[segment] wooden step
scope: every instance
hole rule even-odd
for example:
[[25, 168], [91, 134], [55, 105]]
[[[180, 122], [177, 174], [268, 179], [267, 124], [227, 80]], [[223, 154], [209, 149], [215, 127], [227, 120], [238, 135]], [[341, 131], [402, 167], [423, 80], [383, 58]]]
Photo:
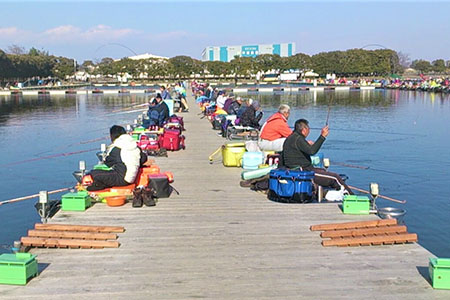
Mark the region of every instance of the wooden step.
[[324, 224], [312, 225], [310, 228], [311, 231], [318, 231], [337, 230], [348, 229], [367, 228], [383, 226], [390, 226], [397, 225], [397, 220], [395, 219], [381, 219], [383, 220], [361, 221], [356, 222], [336, 223]]
[[44, 238], [34, 237], [22, 237], [21, 241], [24, 246], [46, 247], [71, 248], [117, 248], [121, 245], [116, 241], [104, 241], [92, 240], [70, 239]]
[[326, 240], [322, 240], [322, 245], [326, 247], [331, 246], [354, 246], [373, 245], [390, 244], [394, 244], [412, 242], [417, 242], [417, 234], [413, 233], [407, 233], [403, 234], [399, 234], [379, 236], [362, 237], [346, 238]]
[[401, 233], [407, 233], [407, 226], [382, 226], [380, 227], [367, 228], [357, 229], [337, 230], [333, 230], [327, 231], [322, 232], [320, 236], [323, 238], [334, 238], [355, 237], [365, 236], [380, 235], [392, 234]]
[[101, 226], [79, 225], [57, 224], [46, 224], [36, 223], [35, 225], [35, 229], [42, 230], [66, 231], [92, 232], [115, 233], [121, 233], [125, 231], [124, 227], [118, 226]]
[[102, 233], [86, 232], [64, 231], [39, 230], [38, 230], [28, 230], [28, 236], [31, 237], [57, 238], [74, 239], [97, 240], [117, 240], [117, 235], [113, 233]]

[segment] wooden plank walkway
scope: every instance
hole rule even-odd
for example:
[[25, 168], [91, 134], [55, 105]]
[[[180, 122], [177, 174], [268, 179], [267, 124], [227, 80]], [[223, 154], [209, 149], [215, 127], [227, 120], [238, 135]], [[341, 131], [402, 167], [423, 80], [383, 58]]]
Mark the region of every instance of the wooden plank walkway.
[[428, 281], [428, 258], [433, 255], [417, 244], [337, 248], [326, 248], [321, 245], [320, 232], [310, 231], [310, 225], [376, 219], [375, 216], [344, 216], [336, 204], [280, 204], [269, 201], [264, 195], [239, 187], [241, 169], [223, 167], [221, 163], [208, 164], [208, 156], [225, 141], [216, 135], [207, 120], [200, 120], [192, 98], [190, 98], [191, 112], [185, 115], [187, 150], [168, 154], [170, 158], [158, 158], [157, 163], [163, 171], [171, 170], [175, 176], [175, 186], [181, 194], [160, 200], [156, 207], [131, 208], [131, 204], [115, 208], [99, 203], [85, 212], [60, 212], [49, 222], [71, 224], [125, 226], [126, 232], [117, 234], [121, 247], [114, 249], [32, 249], [32, 253], [37, 254], [41, 273], [24, 287], [0, 285], [0, 299], [189, 299], [193, 298], [226, 299], [449, 299], [450, 291], [433, 290]]

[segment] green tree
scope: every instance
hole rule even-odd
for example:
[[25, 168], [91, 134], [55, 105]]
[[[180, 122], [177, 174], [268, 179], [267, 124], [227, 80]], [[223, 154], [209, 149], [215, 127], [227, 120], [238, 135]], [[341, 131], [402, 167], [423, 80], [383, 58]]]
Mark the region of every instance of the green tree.
[[5, 52], [0, 49], [0, 79], [7, 79], [13, 77], [13, 74], [14, 68], [10, 60], [6, 54]]
[[280, 69], [282, 62], [281, 58], [279, 55], [269, 54], [261, 54], [263, 55], [259, 55], [253, 59], [254, 63], [252, 64], [251, 65], [250, 69], [253, 73], [257, 73], [254, 71], [256, 71], [260, 70], [265, 72], [274, 69]]
[[226, 75], [230, 73], [231, 69], [231, 64], [227, 62], [217, 61], [207, 61], [205, 62], [204, 63], [204, 69], [205, 69], [212, 75], [220, 76], [221, 75]]
[[74, 60], [69, 58], [63, 57], [53, 57], [54, 63], [52, 70], [53, 76], [63, 79], [64, 79], [68, 76], [74, 75]]
[[201, 72], [202, 70], [200, 62], [188, 56], [175, 56], [177, 57], [170, 58], [168, 62], [169, 73], [174, 76], [178, 75], [181, 77], [187, 78], [188, 77], [192, 74], [196, 74]]
[[431, 65], [429, 61], [418, 59], [420, 60], [414, 60], [412, 63], [412, 67], [417, 70], [423, 73], [429, 72], [432, 69]]
[[445, 72], [446, 68], [445, 61], [443, 59], [439, 59], [432, 62], [432, 69], [434, 72], [441, 73]]
[[283, 57], [282, 59], [284, 62], [284, 68], [285, 70], [292, 69], [297, 69], [301, 70], [310, 69], [312, 68], [312, 61], [310, 56], [306, 54], [300, 53], [298, 53], [295, 55], [287, 57]]

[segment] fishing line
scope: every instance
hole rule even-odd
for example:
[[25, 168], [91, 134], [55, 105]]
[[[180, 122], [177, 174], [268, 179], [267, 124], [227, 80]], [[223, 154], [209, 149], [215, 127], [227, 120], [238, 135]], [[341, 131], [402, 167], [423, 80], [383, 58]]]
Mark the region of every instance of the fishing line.
[[363, 166], [351, 164], [343, 163], [344, 162], [331, 161], [332, 164], [345, 167], [354, 168], [365, 170], [371, 170], [379, 172], [387, 173], [395, 175], [403, 176], [413, 178], [422, 178], [422, 176], [416, 175], [412, 175], [399, 172], [381, 169], [375, 168], [373, 168], [369, 166]]

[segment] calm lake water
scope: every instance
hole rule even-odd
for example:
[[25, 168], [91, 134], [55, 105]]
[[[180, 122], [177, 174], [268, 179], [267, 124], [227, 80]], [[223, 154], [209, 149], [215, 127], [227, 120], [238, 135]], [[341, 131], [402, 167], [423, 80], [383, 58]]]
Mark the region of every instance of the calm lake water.
[[[407, 200], [407, 204], [398, 204], [381, 199], [377, 201], [378, 207], [394, 206], [406, 209], [407, 213], [404, 220], [410, 231], [418, 233], [420, 244], [439, 257], [450, 257], [450, 171], [450, 95], [390, 90], [310, 92], [244, 95], [262, 101], [265, 118], [274, 113], [280, 103], [288, 103], [293, 109], [289, 122], [291, 127], [297, 118], [307, 118], [312, 128], [309, 139], [316, 139], [325, 122], [330, 104], [330, 134], [321, 151], [333, 161], [330, 170], [348, 175], [350, 184], [367, 190], [370, 182], [377, 182], [380, 187], [380, 193], [394, 198]], [[127, 113], [122, 109], [146, 102], [149, 96], [140, 95], [116, 96], [105, 96], [80, 95], [56, 97], [0, 97], [0, 177], [2, 181], [0, 192], [0, 201], [36, 193], [42, 190], [51, 190], [71, 186], [76, 182], [70, 173], [78, 168], [78, 160], [85, 160], [88, 168], [97, 162], [95, 154], [102, 142], [107, 144], [108, 129], [113, 124], [126, 124], [136, 118], [137, 112]], [[40, 220], [33, 206], [37, 199], [0, 206], [0, 251], [7, 251], [13, 241], [26, 234], [27, 230]], [[57, 199], [59, 195], [53, 195], [50, 199]], [[356, 167], [345, 167], [341, 164], [352, 165]]]

